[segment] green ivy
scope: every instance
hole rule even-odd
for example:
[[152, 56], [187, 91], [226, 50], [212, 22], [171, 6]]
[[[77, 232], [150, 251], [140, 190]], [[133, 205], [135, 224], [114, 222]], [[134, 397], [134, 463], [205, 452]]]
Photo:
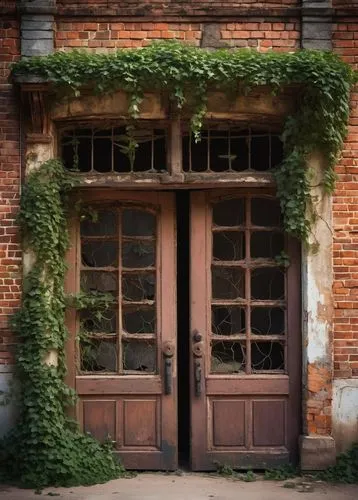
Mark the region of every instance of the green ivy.
[[287, 232], [304, 240], [308, 238], [312, 222], [310, 212], [314, 212], [310, 197], [310, 182], [305, 160], [314, 149], [323, 152], [326, 163], [324, 184], [327, 192], [333, 192], [335, 179], [334, 168], [344, 141], [349, 111], [349, 96], [351, 87], [356, 80], [356, 76], [352, 69], [335, 55], [329, 52], [303, 50], [292, 53], [260, 52], [246, 49], [236, 50], [223, 49], [214, 51], [205, 50], [175, 42], [158, 42], [144, 48], [119, 50], [106, 54], [96, 54], [82, 51], [58, 52], [47, 56], [27, 58], [15, 63], [13, 70], [14, 74], [35, 75], [53, 83], [56, 88], [79, 95], [83, 86], [91, 86], [97, 93], [112, 92], [121, 88], [130, 94], [129, 113], [132, 119], [138, 118], [144, 90], [165, 91], [180, 110], [187, 103], [191, 103], [192, 109], [191, 128], [196, 141], [200, 139], [200, 132], [206, 111], [208, 89], [218, 89], [230, 94], [239, 92], [244, 95], [256, 86], [268, 85], [275, 94], [288, 85], [297, 85], [299, 104], [296, 112], [287, 118], [282, 135], [284, 144], [285, 158], [275, 173], [278, 195]]
[[[119, 476], [124, 471], [113, 457], [111, 443], [101, 444], [91, 437], [80, 432], [76, 424], [67, 417], [66, 408], [75, 402], [75, 394], [64, 382], [65, 372], [64, 345], [67, 335], [64, 318], [66, 304], [64, 290], [64, 279], [66, 270], [65, 257], [68, 248], [67, 213], [67, 195], [75, 183], [73, 175], [67, 172], [58, 160], [50, 160], [29, 175], [22, 194], [19, 218], [25, 251], [33, 255], [34, 264], [24, 279], [22, 306], [14, 318], [13, 326], [19, 341], [17, 356], [17, 378], [21, 388], [20, 401], [20, 415], [16, 425], [1, 443], [0, 461], [2, 478], [30, 487], [42, 487], [50, 485], [72, 486], [81, 484], [85, 485], [104, 482]], [[58, 351], [58, 366], [50, 366], [45, 363], [46, 354], [53, 349]], [[88, 307], [93, 305], [99, 297], [86, 297], [82, 294], [75, 300], [81, 305]], [[107, 300], [100, 296], [100, 303]]]

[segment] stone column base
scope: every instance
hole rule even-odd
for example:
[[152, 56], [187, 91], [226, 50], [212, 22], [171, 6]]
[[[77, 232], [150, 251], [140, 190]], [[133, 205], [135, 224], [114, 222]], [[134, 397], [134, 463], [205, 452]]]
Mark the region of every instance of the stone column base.
[[323, 470], [336, 463], [336, 447], [334, 438], [330, 436], [322, 436], [317, 435], [313, 436], [300, 436], [300, 454], [301, 470]]

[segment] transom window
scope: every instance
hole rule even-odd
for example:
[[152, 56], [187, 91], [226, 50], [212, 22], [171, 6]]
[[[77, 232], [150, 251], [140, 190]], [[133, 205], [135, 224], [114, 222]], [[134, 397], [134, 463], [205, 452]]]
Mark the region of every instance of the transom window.
[[[61, 137], [61, 145], [62, 157], [67, 168], [75, 168], [80, 174], [98, 174], [113, 173], [123, 177], [126, 174], [148, 174], [154, 177], [158, 174], [172, 174], [169, 167], [171, 151], [167, 130], [163, 125], [140, 122], [128, 131], [125, 126], [79, 128], [63, 131]], [[282, 143], [277, 132], [273, 133], [267, 127], [259, 126], [253, 127], [223, 124], [212, 124], [201, 132], [201, 142], [195, 142], [190, 133], [187, 125], [183, 123], [182, 130], [181, 151], [182, 171], [186, 175], [202, 173], [220, 173], [259, 172], [270, 171], [282, 161], [283, 153]]]

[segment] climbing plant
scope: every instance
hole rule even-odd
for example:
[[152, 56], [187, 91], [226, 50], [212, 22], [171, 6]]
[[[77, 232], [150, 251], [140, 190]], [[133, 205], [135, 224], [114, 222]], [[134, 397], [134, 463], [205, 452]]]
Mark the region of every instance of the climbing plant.
[[304, 240], [308, 238], [312, 221], [312, 205], [310, 197], [310, 173], [306, 166], [308, 155], [314, 150], [321, 151], [325, 160], [326, 168], [323, 182], [328, 193], [333, 191], [335, 178], [334, 168], [344, 140], [349, 111], [349, 94], [356, 77], [352, 69], [335, 55], [329, 52], [301, 50], [293, 53], [259, 52], [247, 49], [235, 50], [224, 49], [213, 51], [205, 50], [175, 42], [158, 42], [142, 49], [124, 49], [106, 54], [96, 54], [82, 51], [58, 52], [47, 56], [24, 59], [16, 63], [13, 68], [14, 74], [35, 75], [51, 82], [58, 91], [79, 94], [83, 86], [91, 86], [96, 93], [111, 92], [121, 88], [130, 94], [129, 113], [132, 119], [138, 118], [144, 90], [160, 90], [166, 92], [179, 109], [189, 103], [192, 108], [191, 127], [195, 140], [200, 140], [200, 132], [205, 116], [208, 89], [218, 89], [231, 94], [237, 92], [245, 94], [255, 87], [265, 85], [270, 87], [275, 94], [288, 85], [297, 85], [299, 97], [298, 109], [286, 119], [282, 137], [284, 145], [285, 158], [275, 172], [277, 191], [287, 232]]
[[[75, 182], [72, 174], [66, 171], [59, 160], [50, 160], [29, 174], [22, 193], [19, 217], [24, 249], [33, 264], [24, 277], [22, 307], [14, 317], [13, 326], [19, 340], [17, 356], [17, 377], [20, 388], [20, 414], [16, 425], [5, 438], [0, 446], [1, 472], [4, 479], [15, 481], [25, 486], [43, 487], [47, 485], [62, 485], [91, 484], [107, 481], [120, 475], [124, 471], [113, 457], [111, 443], [101, 444], [91, 437], [80, 432], [76, 423], [69, 419], [66, 412], [69, 405], [75, 402], [75, 393], [64, 383], [65, 371], [64, 345], [67, 334], [64, 317], [66, 303], [64, 291], [64, 279], [66, 270], [65, 255], [68, 248], [67, 216], [67, 197]], [[70, 298], [71, 306], [90, 307], [100, 304], [105, 308], [106, 298], [96, 296], [90, 297], [81, 295]], [[58, 362], [51, 365], [45, 360], [52, 349], [57, 352]]]

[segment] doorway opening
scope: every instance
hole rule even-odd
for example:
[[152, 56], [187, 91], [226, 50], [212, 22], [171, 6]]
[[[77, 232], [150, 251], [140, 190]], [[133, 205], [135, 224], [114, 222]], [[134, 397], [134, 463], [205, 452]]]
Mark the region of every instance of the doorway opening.
[[178, 363], [177, 367], [178, 393], [178, 441], [179, 465], [186, 468], [190, 466], [190, 445], [191, 441], [190, 424], [190, 374], [189, 365], [190, 361], [189, 352], [189, 330], [190, 326], [189, 321], [189, 278], [190, 248], [189, 205], [190, 193], [188, 190], [176, 191], [176, 214], [177, 236], [177, 319], [178, 323], [177, 328], [178, 333], [177, 344]]

